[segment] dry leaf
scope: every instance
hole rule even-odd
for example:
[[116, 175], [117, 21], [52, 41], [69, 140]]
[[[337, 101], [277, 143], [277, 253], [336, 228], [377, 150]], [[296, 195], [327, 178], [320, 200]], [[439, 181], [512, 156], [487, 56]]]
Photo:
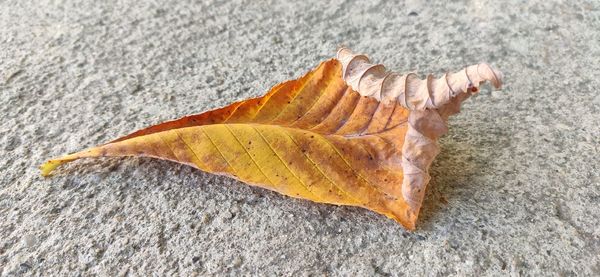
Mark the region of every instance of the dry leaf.
[[408, 229], [414, 229], [429, 178], [428, 171], [431, 163], [438, 152], [437, 139], [447, 131], [446, 121], [449, 115], [458, 112], [461, 102], [477, 91], [481, 82], [490, 81], [498, 88], [501, 84], [501, 75], [486, 64], [471, 66], [461, 71], [435, 79], [430, 75], [423, 81], [414, 74], [402, 75], [387, 72], [382, 65], [371, 65], [365, 55], [354, 55], [347, 49], [340, 49], [337, 58], [326, 61], [300, 79], [285, 82], [274, 87], [265, 96], [235, 103], [223, 108], [159, 124], [136, 132], [103, 145], [46, 162], [40, 169], [45, 177], [59, 165], [80, 158], [118, 156], [147, 156], [183, 163], [205, 171], [229, 176], [250, 184], [270, 189], [289, 196], [325, 203], [363, 207], [387, 216], [399, 222]]

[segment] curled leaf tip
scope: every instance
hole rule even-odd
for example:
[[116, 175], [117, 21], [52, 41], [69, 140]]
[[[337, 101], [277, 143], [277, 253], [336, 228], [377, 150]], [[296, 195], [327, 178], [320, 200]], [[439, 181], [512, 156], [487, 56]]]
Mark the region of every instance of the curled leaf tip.
[[472, 94], [479, 91], [479, 86], [485, 82], [490, 82], [495, 88], [500, 88], [502, 84], [502, 73], [485, 63], [468, 66], [462, 70], [454, 73], [447, 73], [437, 79], [429, 74], [426, 79], [421, 79], [414, 73], [403, 75], [387, 71], [382, 64], [372, 64], [366, 55], [355, 54], [347, 48], [340, 48], [337, 53], [337, 58], [342, 64], [343, 77], [347, 84], [362, 95], [373, 97], [379, 100], [390, 101], [396, 101], [404, 107], [411, 110], [438, 109], [450, 102], [456, 97], [464, 93]]

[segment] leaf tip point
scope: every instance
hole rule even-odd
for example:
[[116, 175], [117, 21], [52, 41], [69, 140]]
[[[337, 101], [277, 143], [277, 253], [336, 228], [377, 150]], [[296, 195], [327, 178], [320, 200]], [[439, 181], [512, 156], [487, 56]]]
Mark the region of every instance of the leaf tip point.
[[61, 163], [55, 160], [49, 160], [40, 166], [39, 168], [43, 177], [49, 177], [54, 169], [60, 165]]

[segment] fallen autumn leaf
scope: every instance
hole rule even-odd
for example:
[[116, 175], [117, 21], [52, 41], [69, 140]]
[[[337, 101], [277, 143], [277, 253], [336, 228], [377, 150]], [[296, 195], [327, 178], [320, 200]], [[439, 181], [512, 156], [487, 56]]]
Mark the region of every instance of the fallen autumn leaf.
[[147, 156], [183, 163], [211, 173], [227, 175], [252, 185], [263, 187], [293, 197], [324, 203], [364, 207], [394, 219], [408, 229], [414, 229], [429, 178], [428, 169], [438, 152], [437, 139], [447, 131], [447, 118], [458, 112], [462, 102], [478, 90], [482, 82], [489, 81], [498, 89], [501, 85], [502, 74], [485, 64], [470, 66], [461, 71], [435, 79], [430, 75], [423, 81], [414, 73], [403, 75], [387, 72], [383, 66], [371, 64], [366, 56], [353, 54], [350, 50], [343, 48], [338, 51], [337, 58], [326, 61], [299, 79], [285, 82], [275, 86], [264, 96], [234, 103], [226, 107], [148, 127], [103, 145], [48, 161], [41, 166], [42, 175], [47, 176], [59, 165], [81, 158], [129, 156]]

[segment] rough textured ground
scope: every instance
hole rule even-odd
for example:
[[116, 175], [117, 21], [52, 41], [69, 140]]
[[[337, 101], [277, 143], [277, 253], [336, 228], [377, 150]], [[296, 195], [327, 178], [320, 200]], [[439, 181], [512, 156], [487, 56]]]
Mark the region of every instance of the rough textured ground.
[[[0, 1], [0, 275], [42, 274], [91, 275], [145, 275], [247, 273], [270, 275], [557, 275], [600, 276], [600, 81], [600, 4], [596, 1], [440, 1], [436, 4], [420, 1], [359, 3], [352, 1], [299, 1], [292, 3], [269, 1], [36, 1]], [[451, 131], [441, 142], [442, 152], [432, 167], [432, 178], [416, 233], [410, 233], [391, 220], [362, 209], [321, 205], [289, 198], [169, 162], [134, 158], [79, 162], [63, 168], [53, 178], [42, 179], [37, 168], [44, 159], [92, 146], [154, 123], [214, 108], [248, 97], [261, 95], [275, 83], [301, 75], [320, 61], [333, 56], [338, 45], [346, 45], [397, 71], [441, 72], [486, 60], [505, 72], [505, 90], [481, 95], [466, 102], [462, 113], [451, 120]]]

